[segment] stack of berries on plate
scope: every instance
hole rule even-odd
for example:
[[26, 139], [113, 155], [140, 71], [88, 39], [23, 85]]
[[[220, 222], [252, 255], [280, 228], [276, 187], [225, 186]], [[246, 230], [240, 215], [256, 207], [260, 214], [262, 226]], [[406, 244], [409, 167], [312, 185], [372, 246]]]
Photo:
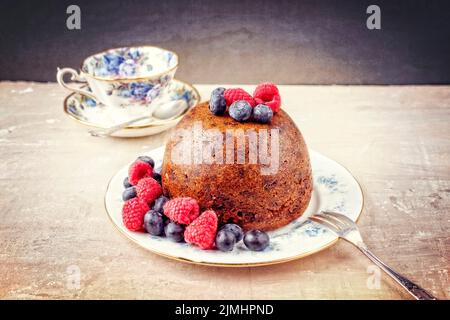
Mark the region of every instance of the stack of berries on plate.
[[252, 120], [261, 123], [270, 123], [275, 113], [279, 112], [281, 105], [281, 100], [278, 88], [274, 83], [261, 83], [256, 88], [252, 96], [241, 88], [233, 88], [227, 89], [220, 87], [213, 90], [211, 96], [209, 103], [209, 108], [212, 113], [216, 115], [221, 115], [225, 114], [227, 110], [230, 116], [237, 121], [242, 122]]
[[201, 213], [197, 201], [189, 197], [181, 197], [169, 199], [162, 194], [161, 177], [159, 173], [155, 172], [153, 159], [147, 156], [141, 156], [129, 167], [128, 174], [124, 181], [124, 190], [122, 196], [124, 202], [122, 210], [122, 219], [125, 227], [131, 231], [145, 231], [154, 236], [164, 236], [175, 242], [186, 242], [204, 249], [212, 249], [216, 248], [222, 251], [232, 251], [236, 243], [242, 240], [247, 248], [253, 251], [263, 251], [269, 244], [269, 236], [265, 232], [258, 230], [250, 230], [245, 233], [238, 225], [229, 223], [224, 225], [219, 228], [217, 214], [212, 210], [207, 210]]

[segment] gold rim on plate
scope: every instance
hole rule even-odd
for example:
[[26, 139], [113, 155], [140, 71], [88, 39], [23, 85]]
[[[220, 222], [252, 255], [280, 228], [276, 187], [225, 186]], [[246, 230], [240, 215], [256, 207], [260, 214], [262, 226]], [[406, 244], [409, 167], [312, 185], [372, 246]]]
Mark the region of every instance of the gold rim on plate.
[[[63, 104], [63, 109], [66, 115], [67, 115], [71, 118], [77, 122], [90, 127], [101, 129], [108, 129], [109, 127], [97, 125], [87, 121], [82, 120], [72, 114], [68, 110], [68, 100], [73, 96], [77, 94], [82, 95], [82, 93], [72, 92], [64, 99]], [[131, 125], [126, 127], [120, 130], [131, 130], [147, 128], [152, 127], [157, 127], [162, 125], [155, 124], [149, 123], [150, 124], [135, 125]], [[202, 102], [201, 97], [197, 89], [191, 84], [187, 82], [176, 79], [171, 80], [174, 81], [179, 82], [186, 86], [190, 87], [195, 93], [198, 101], [196, 105], [200, 103]], [[169, 125], [178, 121], [191, 109], [196, 106], [193, 106], [188, 108], [178, 117], [174, 119], [168, 121], [167, 123], [163, 124], [163, 126]], [[86, 84], [80, 87], [83, 88], [88, 86]]]
[[[300, 259], [324, 250], [332, 246], [338, 242], [339, 237], [316, 249], [294, 256], [265, 262], [245, 263], [216, 263], [191, 260], [186, 258], [174, 256], [152, 249], [144, 247], [127, 233], [118, 227], [111, 216], [111, 215], [107, 208], [106, 201], [106, 195], [110, 188], [111, 182], [117, 173], [117, 172], [110, 178], [105, 192], [104, 201], [104, 207], [109, 219], [114, 226], [116, 230], [139, 247], [158, 255], [169, 259], [192, 264], [197, 265], [234, 268], [243, 267], [253, 267], [266, 266], [284, 263]], [[346, 167], [331, 158], [324, 156], [328, 159], [345, 169], [348, 173], [356, 182], [361, 193], [362, 202], [357, 216], [354, 222], [358, 222], [364, 207], [364, 194], [363, 189], [360, 183]]]

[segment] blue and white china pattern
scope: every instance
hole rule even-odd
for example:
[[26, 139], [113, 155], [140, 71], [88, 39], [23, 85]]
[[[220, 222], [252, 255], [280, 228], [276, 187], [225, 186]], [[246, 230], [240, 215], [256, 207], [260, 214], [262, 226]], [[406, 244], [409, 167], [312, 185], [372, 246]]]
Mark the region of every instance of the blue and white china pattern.
[[[76, 93], [73, 93], [66, 98], [64, 107], [67, 114], [85, 124], [89, 126], [106, 128], [138, 117], [146, 115], [147, 109], [137, 105], [131, 106], [127, 108], [110, 108], [84, 95]], [[172, 102], [186, 103], [187, 109], [191, 108], [200, 102], [200, 97], [195, 88], [188, 84], [174, 79], [168, 86], [163, 96], [159, 97], [156, 103], [160, 105], [157, 109], [170, 108]], [[180, 119], [177, 119], [165, 126], [151, 126], [151, 128], [145, 128], [146, 121], [142, 121], [131, 127], [133, 130], [127, 128], [116, 133], [115, 136], [129, 137], [142, 136], [153, 134], [163, 131], [171, 127], [177, 123]], [[89, 87], [85, 87], [86, 91], [90, 91]]]
[[122, 98], [131, 98], [133, 103], [148, 104], [150, 103], [159, 96], [161, 92], [168, 82], [172, 80], [171, 77], [166, 75], [162, 77], [157, 81], [153, 83], [147, 82], [117, 82], [110, 85], [107, 92], [108, 95], [115, 95]]
[[[164, 94], [165, 90], [174, 78], [178, 64], [178, 56], [170, 51], [156, 47], [145, 46], [141, 47], [128, 47], [113, 49], [88, 57], [84, 61], [80, 73], [73, 69], [69, 68], [58, 69], [57, 80], [60, 85], [70, 90], [84, 95], [100, 103], [110, 106], [124, 108], [135, 105], [139, 105], [143, 107], [149, 107], [151, 103]], [[83, 81], [87, 83], [91, 91], [87, 91], [64, 82], [64, 74], [70, 74], [73, 80]]]
[[177, 56], [172, 52], [162, 49], [154, 47], [124, 47], [109, 50], [105, 52], [91, 56], [85, 60], [82, 68], [83, 72], [90, 74], [97, 77], [101, 77], [113, 79], [119, 78], [140, 77], [150, 76], [153, 74], [162, 72], [167, 69], [171, 69], [177, 65], [178, 61]]
[[148, 61], [148, 57], [141, 54], [141, 50], [138, 48], [120, 48], [104, 54], [95, 55], [84, 64], [83, 71], [93, 74], [94, 76], [109, 77], [113, 78], [118, 77], [126, 77], [135, 76], [137, 72], [138, 66], [143, 67], [148, 71], [152, 71], [153, 67]]
[[[114, 225], [127, 237], [139, 245], [155, 253], [171, 258], [207, 265], [232, 266], [252, 266], [278, 263], [295, 259], [317, 252], [332, 244], [337, 240], [337, 236], [320, 225], [305, 219], [311, 214], [327, 210], [335, 210], [347, 215], [355, 222], [359, 216], [363, 205], [363, 195], [358, 183], [346, 169], [336, 162], [310, 149], [310, 154], [313, 171], [314, 186], [311, 202], [303, 216], [284, 227], [270, 232], [270, 246], [261, 252], [249, 251], [242, 242], [236, 245], [232, 252], [223, 252], [216, 250], [201, 250], [185, 243], [175, 243], [163, 237], [158, 237], [139, 232], [131, 232], [124, 227], [121, 216], [122, 201], [121, 196], [123, 189], [122, 181], [127, 174], [128, 165], [121, 169], [110, 181], [105, 197], [105, 205], [109, 216]], [[155, 168], [161, 167], [165, 147], [161, 147], [146, 153], [155, 159]]]

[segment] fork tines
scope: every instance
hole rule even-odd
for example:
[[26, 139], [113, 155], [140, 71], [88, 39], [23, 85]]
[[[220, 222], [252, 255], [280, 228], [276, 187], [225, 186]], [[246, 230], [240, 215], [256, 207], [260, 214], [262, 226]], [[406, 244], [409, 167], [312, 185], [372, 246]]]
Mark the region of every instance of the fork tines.
[[310, 219], [320, 224], [324, 225], [333, 231], [333, 232], [338, 233], [344, 229], [355, 226], [355, 223], [351, 219], [342, 214], [337, 213], [333, 212], [322, 212], [322, 213], [311, 216]]

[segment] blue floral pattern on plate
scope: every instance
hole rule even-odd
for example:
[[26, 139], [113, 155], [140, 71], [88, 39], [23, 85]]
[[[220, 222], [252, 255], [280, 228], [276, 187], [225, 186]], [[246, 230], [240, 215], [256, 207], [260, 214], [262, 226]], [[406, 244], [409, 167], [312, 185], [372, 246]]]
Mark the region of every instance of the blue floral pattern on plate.
[[[119, 171], [110, 182], [105, 197], [105, 205], [112, 222], [124, 235], [141, 246], [155, 253], [189, 262], [208, 265], [229, 266], [251, 266], [278, 263], [295, 259], [317, 252], [332, 244], [338, 237], [320, 225], [307, 220], [308, 215], [322, 211], [334, 210], [346, 215], [355, 222], [361, 212], [363, 203], [363, 195], [358, 183], [346, 169], [336, 162], [310, 149], [310, 155], [313, 172], [314, 183], [311, 201], [304, 215], [286, 226], [270, 232], [270, 246], [261, 252], [253, 252], [248, 250], [241, 241], [232, 252], [222, 252], [215, 250], [202, 250], [190, 245], [174, 243], [162, 237], [149, 237], [148, 234], [128, 231], [123, 225], [121, 218], [121, 210], [122, 206], [121, 193], [123, 188], [122, 182], [127, 173], [128, 165]], [[157, 166], [161, 165], [164, 153], [164, 147], [160, 147], [147, 153], [154, 159]]]

